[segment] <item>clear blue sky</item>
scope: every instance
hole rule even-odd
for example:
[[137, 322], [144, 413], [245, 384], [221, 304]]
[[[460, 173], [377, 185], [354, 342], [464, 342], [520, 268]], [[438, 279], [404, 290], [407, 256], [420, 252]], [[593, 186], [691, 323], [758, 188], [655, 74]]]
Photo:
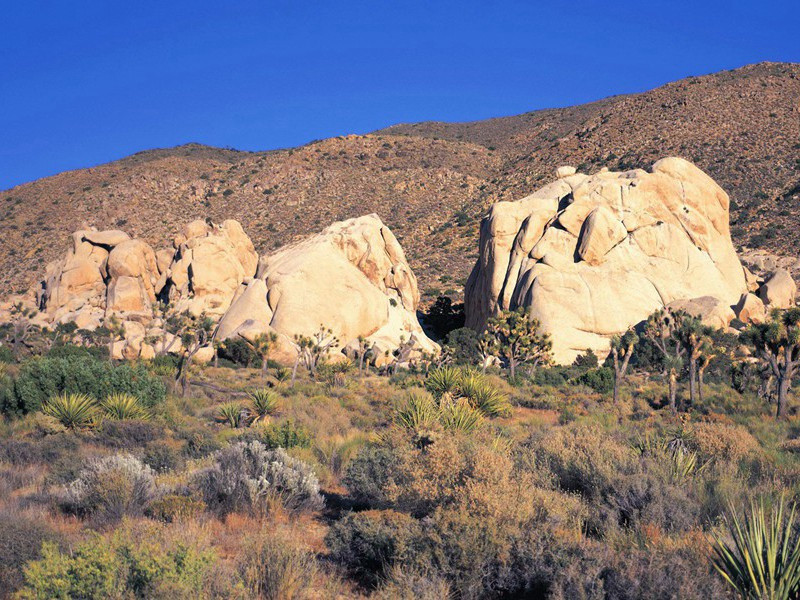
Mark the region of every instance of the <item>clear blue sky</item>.
[[585, 102], [613, 94], [641, 91], [684, 76], [699, 75], [763, 60], [800, 62], [799, 0], [706, 2], [496, 1], [282, 1], [238, 2], [234, 0], [153, 1], [82, 0], [49, 2], [0, 0], [0, 189], [69, 169], [95, 165], [145, 149], [194, 142], [252, 150], [291, 146], [334, 135], [365, 132], [399, 122], [427, 120], [470, 120]]

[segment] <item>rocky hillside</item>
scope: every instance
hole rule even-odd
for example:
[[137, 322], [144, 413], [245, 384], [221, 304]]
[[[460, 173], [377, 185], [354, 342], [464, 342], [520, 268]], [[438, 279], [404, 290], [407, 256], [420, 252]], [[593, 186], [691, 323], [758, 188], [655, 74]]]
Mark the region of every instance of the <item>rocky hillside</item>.
[[42, 273], [46, 263], [65, 253], [71, 232], [86, 226], [123, 229], [154, 244], [174, 234], [181, 225], [194, 218], [238, 219], [262, 253], [343, 219], [376, 211], [398, 237], [419, 277], [423, 295], [460, 291], [477, 253], [478, 219], [494, 201], [519, 197], [555, 178], [554, 167], [569, 163], [591, 173], [605, 166], [613, 170], [648, 166], [664, 155], [683, 155], [711, 175], [731, 195], [734, 242], [788, 251], [800, 243], [800, 92], [800, 65], [765, 63], [703, 77], [688, 78], [642, 94], [615, 97], [582, 106], [533, 112], [518, 116], [461, 124], [428, 123], [398, 125], [370, 135], [333, 138], [294, 149], [257, 153], [217, 149], [192, 144], [171, 149], [147, 151], [101, 166], [60, 174], [0, 192], [0, 295], [26, 290]]

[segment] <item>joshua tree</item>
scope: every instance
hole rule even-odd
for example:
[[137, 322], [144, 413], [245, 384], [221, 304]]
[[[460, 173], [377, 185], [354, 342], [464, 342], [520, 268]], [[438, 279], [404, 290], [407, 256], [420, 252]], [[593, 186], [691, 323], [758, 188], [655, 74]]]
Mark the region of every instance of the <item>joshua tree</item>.
[[683, 348], [688, 366], [690, 400], [690, 404], [694, 404], [697, 396], [698, 378], [698, 363], [702, 358], [704, 349], [711, 345], [710, 337], [708, 338], [711, 328], [704, 326], [699, 318], [690, 316], [682, 311], [677, 311], [673, 313], [674, 323], [673, 337]]
[[685, 348], [677, 339], [676, 332], [685, 314], [681, 311], [659, 310], [649, 316], [644, 329], [644, 336], [650, 340], [659, 352], [664, 370], [664, 374], [668, 381], [669, 405], [673, 412], [677, 412], [677, 382], [678, 376], [683, 369]]
[[613, 399], [615, 404], [618, 402], [620, 385], [625, 377], [634, 348], [638, 341], [638, 337], [632, 328], [620, 336], [618, 335], [613, 337], [611, 343], [611, 355], [613, 360], [614, 374], [614, 378]]
[[11, 319], [9, 324], [7, 337], [11, 343], [13, 355], [15, 360], [19, 362], [23, 346], [28, 346], [28, 339], [36, 328], [32, 320], [38, 312], [34, 309], [26, 307], [21, 303], [16, 303], [11, 308], [10, 313]]
[[513, 311], [503, 311], [499, 316], [489, 319], [487, 326], [487, 332], [493, 339], [492, 349], [504, 359], [508, 365], [510, 378], [515, 380], [516, 374], [516, 367], [521, 364], [530, 363], [533, 371], [540, 363], [548, 363], [551, 358], [552, 343], [548, 335], [539, 331], [540, 325], [539, 321], [530, 317], [523, 307]]
[[699, 347], [698, 378], [698, 398], [702, 404], [703, 398], [703, 379], [705, 371], [708, 367], [713, 359], [717, 356], [714, 345], [710, 337], [704, 336]]
[[242, 338], [261, 361], [261, 367], [262, 375], [266, 377], [268, 370], [269, 353], [275, 346], [279, 336], [274, 332], [265, 332], [256, 336], [251, 340], [241, 336]]
[[743, 333], [742, 340], [754, 347], [757, 358], [769, 368], [764, 371], [777, 379], [777, 417], [785, 417], [788, 396], [795, 370], [800, 360], [800, 308], [794, 308], [784, 311], [774, 311], [767, 322], [759, 324], [753, 324]]
[[107, 338], [108, 350], [108, 356], [109, 362], [113, 362], [114, 344], [125, 336], [125, 329], [119, 318], [116, 315], [112, 314], [105, 317], [103, 322], [103, 326], [96, 331], [97, 335]]
[[322, 356], [324, 356], [331, 347], [338, 343], [338, 338], [332, 335], [332, 330], [321, 325], [320, 329], [311, 336], [305, 336], [297, 334], [294, 337], [294, 344], [297, 351], [297, 357], [293, 368], [292, 381], [292, 387], [294, 384], [298, 365], [302, 362], [306, 368], [312, 375], [316, 372], [316, 368]]
[[355, 352], [358, 362], [358, 366], [359, 376], [363, 373], [365, 360], [373, 354], [373, 345], [365, 336], [358, 336], [358, 346]]
[[183, 350], [176, 380], [181, 385], [181, 392], [183, 396], [187, 396], [189, 385], [189, 372], [193, 358], [201, 348], [209, 344], [214, 327], [214, 322], [203, 313], [199, 317], [186, 312], [180, 315], [179, 331]]

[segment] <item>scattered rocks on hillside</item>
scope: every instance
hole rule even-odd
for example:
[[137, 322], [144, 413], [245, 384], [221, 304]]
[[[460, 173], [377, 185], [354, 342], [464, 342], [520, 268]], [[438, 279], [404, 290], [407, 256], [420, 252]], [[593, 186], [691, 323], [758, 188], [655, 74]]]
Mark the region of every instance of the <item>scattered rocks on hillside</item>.
[[466, 286], [467, 326], [479, 329], [500, 310], [525, 306], [552, 336], [555, 361], [567, 364], [588, 348], [603, 356], [608, 351], [610, 338], [645, 319], [653, 311], [676, 301], [691, 301], [686, 305], [709, 314], [708, 318], [720, 324], [733, 318], [732, 308], [748, 290], [745, 275], [729, 236], [729, 196], [707, 175], [686, 160], [668, 157], [655, 163], [651, 171], [601, 172], [591, 176], [578, 173], [563, 177], [517, 202], [496, 202], [481, 224], [479, 257]]

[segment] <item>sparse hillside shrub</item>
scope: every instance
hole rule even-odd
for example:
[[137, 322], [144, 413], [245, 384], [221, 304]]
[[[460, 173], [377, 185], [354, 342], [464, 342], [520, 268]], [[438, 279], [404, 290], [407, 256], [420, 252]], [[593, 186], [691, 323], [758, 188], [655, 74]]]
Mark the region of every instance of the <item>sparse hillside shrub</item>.
[[25, 600], [39, 600], [45, 598], [71, 599], [144, 598], [208, 599], [229, 597], [232, 590], [219, 589], [214, 579], [217, 556], [209, 545], [192, 532], [173, 533], [154, 523], [136, 527], [126, 526], [110, 535], [93, 537], [79, 545], [70, 553], [61, 552], [52, 543], [46, 543], [42, 550], [42, 559], [29, 564], [25, 569], [25, 584], [18, 597]]
[[259, 440], [269, 449], [283, 448], [287, 449], [295, 447], [306, 448], [310, 447], [312, 442], [312, 434], [306, 427], [291, 420], [286, 420], [279, 424], [271, 424], [263, 429]]
[[239, 572], [246, 587], [253, 597], [269, 600], [298, 600], [311, 597], [310, 587], [318, 569], [317, 561], [313, 553], [302, 547], [288, 535], [265, 530], [249, 538], [238, 564]]
[[316, 509], [322, 506], [318, 480], [308, 465], [287, 455], [283, 449], [270, 450], [258, 441], [240, 442], [216, 453], [211, 466], [196, 475], [195, 484], [210, 508], [222, 514], [237, 511], [269, 511], [270, 503], [277, 501], [290, 510]]
[[334, 560], [343, 565], [357, 578], [368, 585], [374, 586], [396, 566], [408, 569], [411, 557], [415, 554], [414, 547], [422, 544], [422, 528], [419, 522], [409, 515], [391, 510], [373, 510], [357, 513], [351, 513], [335, 523], [326, 536], [326, 543]]
[[633, 449], [618, 442], [597, 428], [578, 425], [570, 425], [553, 429], [529, 442], [528, 446], [540, 463], [552, 473], [560, 487], [567, 492], [577, 492], [589, 499], [598, 499], [611, 488], [613, 482], [623, 470], [629, 469], [634, 458]]
[[136, 365], [124, 364], [116, 366], [89, 356], [65, 358], [40, 358], [25, 362], [11, 387], [2, 397], [2, 410], [5, 414], [18, 415], [38, 410], [47, 399], [62, 393], [74, 394], [81, 393], [97, 400], [115, 393], [126, 393], [137, 397], [145, 407], [152, 407], [163, 401], [166, 395], [166, 389], [162, 381], [149, 373], [144, 365]]
[[156, 487], [154, 475], [151, 469], [133, 456], [125, 454], [119, 454], [100, 458], [91, 459], [81, 471], [76, 479], [66, 486], [61, 499], [61, 504], [67, 511], [103, 522], [115, 522], [127, 515], [141, 515], [156, 493]]
[[111, 419], [103, 421], [96, 431], [98, 441], [107, 447], [121, 450], [132, 451], [142, 448], [162, 438], [165, 434], [164, 426], [151, 421], [131, 420], [115, 420]]
[[60, 545], [62, 536], [51, 528], [44, 519], [6, 510], [1, 510], [0, 518], [0, 597], [10, 597], [23, 583], [23, 568], [27, 562], [39, 559], [41, 555], [42, 543], [47, 542]]
[[757, 452], [760, 447], [757, 440], [743, 427], [718, 423], [703, 422], [692, 425], [687, 438], [687, 444], [699, 454], [702, 461], [714, 459], [735, 463], [747, 456]]

